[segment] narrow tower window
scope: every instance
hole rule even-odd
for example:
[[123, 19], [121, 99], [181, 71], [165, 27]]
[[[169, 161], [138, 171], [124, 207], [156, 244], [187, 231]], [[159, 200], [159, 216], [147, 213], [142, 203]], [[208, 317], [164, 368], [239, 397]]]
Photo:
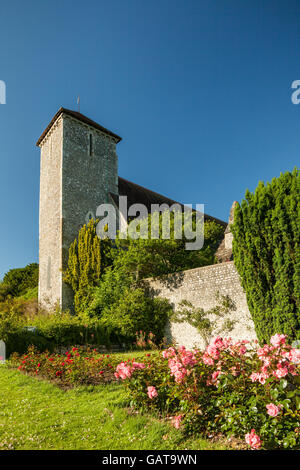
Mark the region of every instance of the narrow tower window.
[[47, 289], [51, 289], [51, 258], [49, 255], [48, 259], [47, 270]]
[[92, 134], [89, 134], [89, 155], [92, 156], [93, 154], [93, 138]]

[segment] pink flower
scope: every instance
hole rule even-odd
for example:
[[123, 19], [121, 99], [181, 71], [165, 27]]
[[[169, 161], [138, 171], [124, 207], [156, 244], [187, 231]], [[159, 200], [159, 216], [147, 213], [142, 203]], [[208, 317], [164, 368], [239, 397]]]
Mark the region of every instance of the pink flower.
[[177, 429], [179, 429], [181, 424], [182, 416], [183, 415], [179, 415], [172, 418], [172, 425]]
[[289, 351], [289, 359], [292, 363], [296, 364], [300, 364], [300, 349], [296, 349], [294, 348]]
[[212, 374], [210, 379], [207, 379], [206, 384], [208, 386], [214, 385], [218, 385], [218, 383], [219, 383], [217, 379], [218, 379], [218, 377], [221, 373], [221, 371], [214, 371], [216, 372], [212, 372], [214, 373]]
[[181, 370], [177, 370], [174, 374], [175, 380], [177, 383], [181, 383], [183, 381], [186, 374], [186, 369], [182, 368]]
[[285, 344], [286, 336], [287, 335], [285, 335], [276, 334], [271, 337], [270, 342], [273, 346], [277, 348], [284, 344]]
[[141, 363], [133, 362], [132, 365], [134, 369], [144, 369], [146, 367], [145, 364]]
[[[120, 378], [124, 380], [127, 378], [131, 378], [132, 374], [132, 371], [135, 369], [122, 362], [117, 366], [116, 371], [115, 377], [117, 378]], [[118, 374], [118, 377], [117, 376]]]
[[264, 364], [261, 368], [261, 372], [265, 374], [268, 374], [268, 365]]
[[216, 336], [218, 337], [212, 339], [210, 344], [215, 347], [219, 349], [223, 349], [224, 347], [224, 345], [223, 338], [219, 336]]
[[158, 394], [156, 388], [153, 386], [148, 386], [147, 391], [148, 396], [151, 400], [152, 399], [158, 396]]
[[261, 442], [260, 437], [256, 434], [254, 429], [252, 429], [251, 432], [245, 435], [245, 440], [246, 442], [251, 448], [256, 449], [260, 448], [261, 446]]
[[258, 381], [259, 382], [263, 385], [268, 377], [268, 374], [264, 373], [265, 372], [259, 373], [255, 373], [253, 372], [250, 376], [251, 381], [254, 382]]
[[181, 361], [184, 366], [193, 366], [197, 364], [197, 361], [194, 355], [191, 351], [185, 351], [181, 356]]
[[219, 371], [215, 371], [212, 375], [212, 381], [216, 381], [218, 377], [221, 372]]
[[273, 375], [277, 377], [278, 379], [281, 378], [285, 377], [288, 373], [288, 371], [287, 367], [280, 367], [282, 368], [278, 368], [275, 372], [274, 370]]
[[207, 354], [215, 359], [218, 359], [220, 354], [219, 350], [217, 349], [218, 348], [212, 345], [209, 345], [206, 349]]
[[258, 379], [258, 380], [261, 384], [265, 384], [267, 377], [268, 379], [268, 374], [264, 373], [260, 373]]
[[272, 403], [266, 405], [267, 411], [268, 414], [273, 417], [276, 417], [280, 412], [281, 407], [276, 405]]
[[241, 356], [246, 354], [247, 350], [246, 343], [247, 345], [247, 341], [245, 340], [243, 341], [239, 341], [235, 343], [235, 344], [231, 346], [231, 350], [233, 353], [235, 352]]
[[258, 348], [257, 353], [258, 357], [263, 358], [264, 358], [269, 354], [270, 350], [269, 346], [267, 345], [262, 346], [264, 347]]
[[229, 347], [232, 343], [232, 338], [230, 337], [228, 338], [224, 338], [223, 343], [223, 348], [225, 349]]
[[247, 350], [247, 347], [245, 345], [241, 345], [238, 350], [240, 355], [242, 355], [246, 354]]
[[172, 357], [176, 355], [176, 352], [174, 348], [172, 347], [168, 348], [170, 349], [164, 350], [162, 354], [164, 358], [168, 358]]
[[211, 358], [208, 354], [204, 353], [203, 357], [202, 355], [202, 360], [204, 364], [209, 365], [214, 365], [214, 361], [213, 358]]
[[271, 359], [269, 357], [265, 357], [267, 358], [264, 358], [264, 367], [267, 367], [271, 365]]

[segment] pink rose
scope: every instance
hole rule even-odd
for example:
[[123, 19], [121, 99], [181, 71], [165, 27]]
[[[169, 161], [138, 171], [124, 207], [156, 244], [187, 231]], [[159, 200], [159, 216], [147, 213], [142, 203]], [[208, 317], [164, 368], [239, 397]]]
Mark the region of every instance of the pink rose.
[[220, 371], [215, 371], [214, 373], [213, 371], [212, 378], [213, 381], [217, 379], [220, 373]]
[[287, 367], [280, 367], [282, 368], [278, 368], [275, 372], [274, 370], [273, 375], [277, 377], [279, 379], [284, 377], [288, 374], [288, 370]]
[[181, 383], [183, 381], [186, 374], [186, 369], [182, 369], [177, 371], [174, 373], [175, 380], [177, 383]]
[[289, 359], [292, 363], [296, 364], [300, 364], [300, 349], [296, 349], [294, 348], [290, 350], [289, 355]]
[[206, 349], [207, 354], [214, 358], [214, 359], [218, 359], [220, 354], [219, 350], [217, 349], [218, 348], [212, 345], [209, 345]]
[[184, 350], [181, 354], [181, 360], [183, 365], [186, 366], [193, 366], [198, 363], [197, 362], [197, 361], [193, 353], [194, 352]]
[[267, 412], [268, 414], [273, 417], [276, 417], [280, 412], [281, 407], [274, 405], [276, 404], [271, 403], [267, 405], [266, 404]]
[[265, 358], [268, 354], [270, 351], [270, 349], [268, 345], [264, 345], [263, 347], [259, 348], [258, 347], [257, 353], [258, 357], [263, 358]]
[[254, 429], [252, 429], [251, 432], [245, 435], [245, 440], [246, 442], [251, 448], [256, 449], [260, 448], [261, 446], [261, 441], [258, 435], [256, 434]]
[[176, 352], [174, 348], [172, 347], [171, 347], [166, 350], [164, 350], [162, 354], [164, 358], [167, 358], [172, 357], [176, 355]]
[[117, 373], [118, 377], [115, 375], [117, 379], [118, 378], [120, 377], [123, 381], [124, 380], [127, 378], [131, 378], [132, 374], [132, 372], [134, 369], [126, 364], [126, 363], [123, 362], [119, 364], [116, 369], [116, 375]]
[[204, 364], [209, 365], [214, 365], [214, 361], [213, 358], [212, 358], [207, 354], [206, 353], [202, 356], [202, 360]]
[[158, 396], [158, 394], [156, 388], [153, 386], [148, 386], [147, 391], [148, 396], [151, 400], [152, 399]]
[[172, 418], [172, 423], [175, 428], [178, 429], [180, 428], [182, 417], [182, 415], [179, 415]]
[[132, 365], [134, 369], [144, 369], [146, 367], [145, 364], [141, 363], [133, 362]]
[[287, 335], [285, 335], [276, 334], [271, 337], [270, 342], [273, 346], [277, 348], [283, 344], [285, 344], [286, 336]]
[[268, 378], [268, 374], [261, 372], [263, 373], [255, 373], [253, 372], [250, 376], [251, 381], [254, 382], [258, 381], [259, 382], [262, 384], [264, 384], [265, 383], [267, 378]]
[[213, 346], [214, 346], [219, 349], [223, 349], [224, 347], [224, 345], [223, 338], [219, 336], [215, 337], [217, 338], [213, 338], [210, 344]]

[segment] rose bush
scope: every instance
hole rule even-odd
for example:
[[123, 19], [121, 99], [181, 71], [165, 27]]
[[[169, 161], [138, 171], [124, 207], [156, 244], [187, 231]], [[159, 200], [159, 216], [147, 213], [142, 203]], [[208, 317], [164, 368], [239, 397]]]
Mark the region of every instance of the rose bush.
[[16, 354], [11, 357], [10, 364], [23, 372], [46, 378], [64, 386], [79, 384], [98, 384], [117, 379], [126, 386], [131, 405], [147, 411], [151, 410], [170, 420], [171, 425], [187, 434], [198, 433], [203, 435], [220, 434], [244, 439], [251, 449], [268, 448], [299, 448], [300, 420], [300, 350], [287, 345], [287, 338], [283, 335], [274, 335], [269, 343], [260, 347], [257, 342], [251, 343], [244, 341], [234, 342], [230, 339], [218, 337], [212, 340], [204, 351], [196, 350], [188, 351], [183, 347], [167, 349], [144, 355], [140, 362], [130, 359], [119, 362], [119, 356], [100, 353], [96, 350], [72, 347], [64, 354], [40, 353], [34, 348], [29, 348], [27, 354], [20, 356]]
[[106, 354], [101, 354], [94, 350], [73, 347], [64, 354], [57, 354], [46, 352], [40, 353], [32, 346], [25, 355], [12, 354], [10, 363], [13, 367], [17, 367], [20, 371], [45, 378], [49, 380], [54, 380], [66, 385], [85, 384], [97, 384], [114, 379], [114, 371], [118, 361], [112, 355]]
[[298, 448], [300, 428], [300, 392], [299, 388], [300, 350], [289, 346], [284, 335], [274, 335], [269, 344], [259, 347], [257, 342], [240, 341], [235, 343], [230, 339], [214, 338], [204, 352], [198, 350], [188, 351], [183, 346], [177, 349], [172, 347], [161, 352], [159, 356], [146, 356], [137, 367], [132, 360], [121, 364], [117, 368], [115, 376], [126, 384], [132, 405], [145, 409], [155, 410], [171, 418], [171, 422], [177, 429], [181, 428], [186, 433], [216, 434], [220, 433], [245, 439], [250, 448]]

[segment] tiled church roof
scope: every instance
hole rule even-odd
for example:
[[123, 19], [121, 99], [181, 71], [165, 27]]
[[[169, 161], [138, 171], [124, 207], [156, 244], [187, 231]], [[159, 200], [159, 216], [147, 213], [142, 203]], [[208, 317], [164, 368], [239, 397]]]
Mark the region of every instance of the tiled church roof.
[[[175, 204], [179, 204], [183, 209], [184, 205], [167, 197], [145, 188], [135, 183], [129, 181], [123, 178], [119, 177], [118, 182], [119, 196], [127, 196], [127, 205], [128, 207], [136, 203], [144, 204], [147, 208], [149, 213], [151, 212], [151, 204], [162, 204], [164, 203], [170, 205]], [[227, 223], [221, 220], [211, 216], [207, 214], [204, 215], [205, 220], [210, 220], [227, 227]], [[119, 206], [118, 200], [118, 196], [111, 193], [112, 198], [117, 207]]]
[[36, 144], [38, 147], [55, 122], [61, 114], [66, 114], [97, 129], [110, 136], [116, 139], [117, 142], [119, 142], [123, 139], [117, 135], [102, 126], [84, 115], [79, 112], [71, 110], [61, 107], [55, 115], [38, 140]]

